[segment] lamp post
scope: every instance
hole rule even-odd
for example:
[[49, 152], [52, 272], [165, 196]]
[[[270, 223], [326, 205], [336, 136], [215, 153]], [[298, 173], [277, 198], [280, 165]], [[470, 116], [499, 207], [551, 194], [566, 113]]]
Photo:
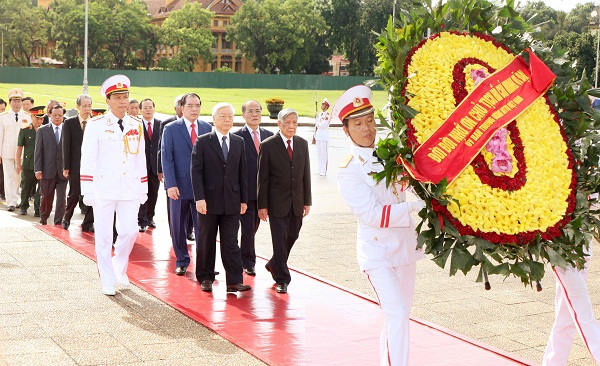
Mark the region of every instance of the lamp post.
[[596, 21], [597, 35], [596, 55], [595, 72], [595, 80], [594, 87], [597, 88], [598, 86], [598, 60], [600, 45], [600, 23], [598, 17], [598, 13], [595, 9], [591, 14], [592, 19]]
[[84, 34], [85, 32], [84, 41], [84, 68], [83, 89], [83, 94], [88, 95], [88, 80], [87, 76], [88, 60], [88, 0], [85, 0], [85, 23], [84, 27], [85, 29]]

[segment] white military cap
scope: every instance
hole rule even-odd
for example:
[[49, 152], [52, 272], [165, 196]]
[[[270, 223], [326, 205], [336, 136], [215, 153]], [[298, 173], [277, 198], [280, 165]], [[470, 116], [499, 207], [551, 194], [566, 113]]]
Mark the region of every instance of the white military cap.
[[346, 90], [338, 99], [335, 103], [332, 110], [332, 118], [339, 121], [340, 123], [347, 118], [356, 118], [372, 112], [373, 108], [371, 101], [372, 97], [372, 92], [370, 88], [364, 85], [357, 85]]
[[8, 98], [9, 102], [11, 99], [22, 99], [24, 96], [24, 94], [22, 90], [18, 88], [12, 88], [8, 93]]
[[105, 80], [101, 87], [100, 92], [103, 97], [108, 97], [114, 93], [122, 93], [129, 92], [129, 88], [131, 84], [130, 80], [127, 76], [120, 74], [114, 75]]

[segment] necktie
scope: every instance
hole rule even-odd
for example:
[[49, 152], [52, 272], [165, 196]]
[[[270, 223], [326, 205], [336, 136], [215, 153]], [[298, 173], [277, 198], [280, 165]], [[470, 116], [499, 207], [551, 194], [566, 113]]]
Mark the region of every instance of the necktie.
[[85, 133], [85, 130], [87, 122], [85, 119], [83, 122], [82, 120], [82, 133]]
[[18, 122], [18, 113], [16, 113], [15, 116], [15, 122]]
[[118, 122], [120, 128], [122, 132], [124, 131], [123, 120], [121, 119], [119, 119]]
[[291, 146], [291, 141], [289, 138], [287, 141], [287, 151], [290, 158], [290, 160], [292, 160], [293, 152]]
[[253, 139], [255, 147], [257, 152], [259, 152], [260, 144], [260, 142], [258, 138], [258, 130], [254, 130], [256, 131], [253, 131], [253, 135], [254, 135]]
[[60, 134], [59, 127], [57, 126], [55, 126], [55, 138], [57, 145], [59, 144], [60, 140]]
[[196, 141], [197, 137], [197, 136], [195, 128], [195, 123], [192, 123], [191, 126], [191, 137], [192, 145], [194, 145]]
[[152, 140], [152, 129], [151, 122], [148, 122], [147, 132], [148, 132], [149, 139]]
[[226, 141], [227, 137], [225, 136], [223, 136], [222, 139], [222, 149], [225, 161], [226, 159], [227, 161], [228, 153], [228, 149]]

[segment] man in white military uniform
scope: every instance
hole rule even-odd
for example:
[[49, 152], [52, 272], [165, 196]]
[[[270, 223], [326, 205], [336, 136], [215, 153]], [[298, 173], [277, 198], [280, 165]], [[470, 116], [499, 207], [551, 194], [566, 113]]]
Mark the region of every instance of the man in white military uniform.
[[15, 157], [19, 131], [23, 125], [27, 125], [31, 123], [30, 115], [21, 110], [22, 106], [23, 90], [16, 88], [10, 90], [8, 94], [9, 102], [11, 109], [0, 114], [0, 161], [3, 167], [5, 188], [6, 204], [8, 207], [8, 211], [14, 211], [19, 197], [19, 189], [21, 181], [21, 176], [17, 173]]
[[579, 333], [584, 344], [596, 362], [600, 365], [600, 324], [594, 315], [591, 301], [586, 284], [589, 270], [589, 263], [592, 253], [592, 243], [590, 243], [587, 261], [584, 269], [580, 271], [575, 268], [569, 267], [565, 269], [554, 266], [553, 270], [556, 280], [555, 307], [555, 320], [545, 352], [542, 366], [559, 366], [567, 364], [575, 334]]
[[380, 365], [403, 366], [408, 364], [409, 338], [409, 316], [414, 292], [416, 273], [416, 261], [423, 257], [423, 252], [416, 249], [417, 235], [410, 213], [419, 211], [425, 206], [424, 201], [406, 202], [403, 187], [399, 184], [393, 184], [387, 187], [384, 181], [376, 182], [373, 173], [382, 171], [384, 167], [374, 155], [376, 134], [373, 108], [371, 103], [372, 93], [368, 87], [361, 85], [349, 88], [334, 105], [332, 116], [335, 120], [339, 119], [343, 124], [343, 130], [353, 143], [351, 153], [338, 170], [337, 177], [340, 193], [358, 221], [357, 236], [357, 257], [360, 268], [367, 276], [373, 287], [385, 316], [385, 320], [380, 340]]
[[317, 174], [321, 176], [325, 176], [327, 172], [328, 160], [328, 155], [329, 133], [328, 128], [330, 124], [330, 115], [328, 111], [330, 104], [326, 97], [321, 104], [322, 112], [318, 113], [315, 119], [315, 136], [317, 152], [318, 168]]
[[[101, 93], [105, 98], [110, 110], [108, 113], [90, 120], [87, 125], [82, 144], [81, 168], [80, 172], [81, 190], [85, 204], [93, 207], [95, 219], [95, 247], [103, 294], [115, 296], [115, 286], [117, 282], [125, 287], [129, 286], [129, 280], [126, 274], [129, 256], [138, 234], [137, 216], [140, 205], [147, 200], [147, 176], [143, 127], [139, 120], [126, 114], [129, 102], [129, 79], [123, 75], [116, 75], [106, 79], [101, 88]], [[118, 236], [115, 243], [114, 258], [111, 254], [113, 239], [113, 222], [115, 213]]]

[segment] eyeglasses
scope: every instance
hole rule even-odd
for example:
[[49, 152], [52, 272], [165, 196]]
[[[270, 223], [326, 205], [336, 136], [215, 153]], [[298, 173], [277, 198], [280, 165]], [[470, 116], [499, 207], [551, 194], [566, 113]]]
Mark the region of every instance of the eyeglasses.
[[201, 108], [201, 104], [186, 104], [183, 106], [189, 109], [199, 109]]
[[252, 109], [250, 110], [246, 110], [245, 113], [248, 114], [261, 114], [262, 111], [259, 109]]

